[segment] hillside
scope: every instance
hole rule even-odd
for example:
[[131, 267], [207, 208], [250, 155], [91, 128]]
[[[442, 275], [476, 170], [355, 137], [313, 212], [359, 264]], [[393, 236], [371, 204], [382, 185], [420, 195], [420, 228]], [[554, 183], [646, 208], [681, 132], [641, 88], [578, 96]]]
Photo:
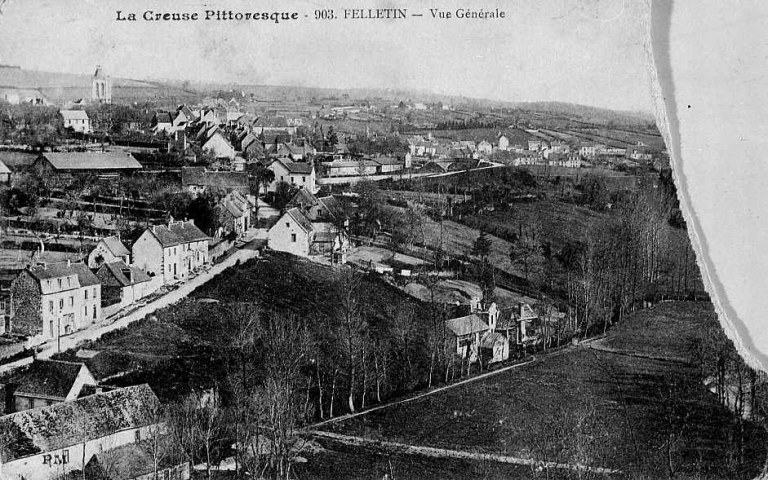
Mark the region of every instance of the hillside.
[[[54, 102], [61, 102], [83, 98], [90, 98], [92, 74], [73, 74], [43, 71], [27, 70], [10, 66], [0, 66], [0, 88], [4, 87], [40, 90], [48, 99]], [[195, 93], [163, 82], [145, 81], [112, 77], [112, 95], [114, 100], [132, 100], [142, 98], [147, 99], [159, 97], [184, 96], [194, 95]]]

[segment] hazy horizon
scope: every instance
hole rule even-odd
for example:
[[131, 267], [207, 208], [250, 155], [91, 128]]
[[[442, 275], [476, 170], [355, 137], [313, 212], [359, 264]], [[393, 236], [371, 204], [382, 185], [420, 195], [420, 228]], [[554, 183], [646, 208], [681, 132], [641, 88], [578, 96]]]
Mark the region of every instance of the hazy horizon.
[[[234, 22], [116, 22], [115, 12], [171, 11], [150, 0], [134, 1], [130, 6], [111, 0], [92, 2], [30, 0], [23, 3], [11, 0], [0, 17], [0, 63], [20, 65], [23, 69], [89, 75], [98, 63], [113, 77], [149, 81], [200, 84], [317, 88], [347, 90], [404, 90], [439, 96], [458, 96], [479, 100], [516, 103], [561, 102], [620, 111], [651, 114], [652, 110], [645, 52], [645, 3], [553, 0], [545, 2], [524, 1], [503, 7], [509, 16], [504, 20], [432, 20], [427, 8], [403, 2], [401, 7], [425, 13], [425, 17], [396, 21], [329, 21], [302, 19], [294, 24], [258, 24]], [[173, 3], [173, 11], [200, 11], [205, 8], [223, 8], [242, 11], [293, 10], [311, 15], [319, 6], [309, 2], [276, 3], [266, 2], [256, 7], [240, 0], [215, 5], [188, 0]], [[496, 9], [495, 3], [471, 1], [470, 6]], [[355, 7], [379, 6], [369, 0]], [[454, 2], [444, 10], [467, 5]]]

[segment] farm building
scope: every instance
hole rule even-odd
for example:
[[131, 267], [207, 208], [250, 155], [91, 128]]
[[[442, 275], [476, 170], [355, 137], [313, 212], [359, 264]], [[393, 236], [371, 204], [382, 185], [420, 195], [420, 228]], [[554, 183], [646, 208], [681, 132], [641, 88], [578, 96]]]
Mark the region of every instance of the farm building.
[[142, 169], [142, 165], [129, 153], [121, 152], [45, 152], [34, 162], [34, 167], [41, 178], [51, 178], [54, 183], [58, 185], [70, 184], [76, 174], [97, 174], [101, 179], [115, 178], [120, 175], [132, 173]]
[[85, 364], [81, 363], [52, 360], [36, 360], [27, 368], [19, 372], [15, 372], [5, 386], [6, 398], [12, 397], [11, 404], [5, 404], [5, 413], [17, 412], [51, 405], [62, 402], [76, 400], [81, 394], [85, 385], [96, 385], [97, 382]]
[[91, 395], [74, 401], [57, 403], [0, 417], [0, 429], [7, 439], [3, 457], [2, 478], [17, 480], [49, 480], [63, 477], [73, 471], [80, 470], [98, 453], [138, 442], [143, 438], [149, 438], [155, 430], [163, 427], [155, 419], [155, 413], [160, 406], [159, 401], [148, 385], [144, 384]]

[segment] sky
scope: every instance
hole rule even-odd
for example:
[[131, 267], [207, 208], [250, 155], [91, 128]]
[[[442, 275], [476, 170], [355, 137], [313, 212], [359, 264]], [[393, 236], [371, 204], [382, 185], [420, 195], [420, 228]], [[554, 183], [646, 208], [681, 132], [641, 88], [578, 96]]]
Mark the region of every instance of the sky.
[[[7, 0], [0, 17], [0, 63], [19, 65], [24, 69], [90, 74], [98, 63], [112, 76], [139, 79], [174, 79], [201, 82], [305, 86], [336, 88], [403, 88], [513, 102], [536, 101], [564, 101], [622, 110], [652, 111], [645, 48], [647, 3], [643, 0], [535, 0], [491, 1], [484, 0], [440, 1], [440, 10], [454, 12], [458, 8], [504, 10], [507, 18], [494, 20], [456, 19], [433, 20], [428, 2], [403, 0], [307, 1], [182, 0], [178, 1], [142, 0]], [[117, 22], [117, 10], [142, 16], [144, 12], [202, 12], [211, 10], [299, 12], [299, 20], [277, 24], [261, 21]], [[314, 20], [315, 9], [332, 9], [340, 17], [345, 8], [389, 8], [408, 8], [409, 19], [401, 20]], [[411, 17], [410, 13], [422, 13], [423, 17]]]

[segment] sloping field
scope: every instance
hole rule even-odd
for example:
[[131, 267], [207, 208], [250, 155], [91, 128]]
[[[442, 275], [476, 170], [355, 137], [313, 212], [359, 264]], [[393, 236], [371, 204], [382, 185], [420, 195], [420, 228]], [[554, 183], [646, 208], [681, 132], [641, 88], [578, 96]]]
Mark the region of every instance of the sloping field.
[[[477, 382], [470, 383], [410, 402], [375, 411], [323, 429], [344, 434], [408, 444], [476, 452], [490, 452], [548, 461], [575, 463], [619, 469], [630, 478], [667, 478], [671, 472], [684, 478], [716, 479], [729, 478], [753, 478], [761, 470], [765, 457], [766, 432], [751, 424], [745, 426], [745, 451], [739, 461], [734, 461], [735, 424], [730, 413], [703, 387], [695, 366], [663, 358], [665, 352], [678, 358], [691, 336], [691, 324], [696, 322], [702, 329], [714, 321], [706, 306], [683, 303], [667, 303], [642, 313], [639, 319], [628, 318], [627, 328], [611, 333], [617, 344], [633, 345], [631, 352], [652, 354], [662, 358], [640, 358], [621, 352], [609, 352], [580, 347], [542, 356], [530, 364]], [[661, 338], [662, 348], [656, 347], [650, 338]]]

